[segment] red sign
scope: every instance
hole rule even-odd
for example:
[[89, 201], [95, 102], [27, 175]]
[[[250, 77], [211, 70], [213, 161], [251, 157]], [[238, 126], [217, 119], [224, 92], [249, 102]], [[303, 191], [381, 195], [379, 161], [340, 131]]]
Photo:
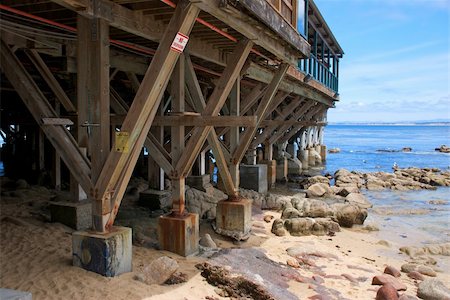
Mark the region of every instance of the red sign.
[[177, 52], [182, 53], [184, 49], [187, 44], [189, 37], [179, 32], [178, 32], [173, 42], [172, 41], [171, 49]]

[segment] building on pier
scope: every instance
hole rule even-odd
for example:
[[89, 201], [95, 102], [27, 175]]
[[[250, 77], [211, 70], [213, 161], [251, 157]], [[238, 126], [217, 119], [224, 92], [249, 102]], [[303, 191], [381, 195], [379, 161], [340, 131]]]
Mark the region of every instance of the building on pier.
[[[114, 227], [114, 221], [132, 174], [146, 177], [152, 190], [148, 193], [157, 198], [164, 189], [164, 179], [171, 181], [172, 213], [159, 219], [159, 239], [162, 248], [183, 255], [189, 255], [197, 251], [199, 216], [185, 210], [185, 184], [204, 184], [209, 181], [208, 166], [213, 159], [219, 172], [219, 186], [229, 197], [217, 206], [216, 231], [243, 240], [251, 228], [251, 201], [239, 197], [239, 187], [253, 184], [270, 187], [277, 179], [284, 180], [289, 172], [296, 172], [324, 161], [323, 128], [326, 124], [326, 112], [339, 100], [338, 91], [339, 64], [343, 51], [314, 2], [310, 0], [177, 0], [5, 0], [0, 4], [1, 22], [1, 132], [3, 140], [2, 155], [6, 176], [47, 184], [70, 191], [75, 202], [88, 197], [92, 206], [92, 231], [75, 233], [73, 238], [74, 264], [110, 277], [127, 271], [131, 265], [130, 250], [118, 253], [117, 249], [131, 249], [130, 229]], [[95, 251], [109, 253], [107, 259]], [[110, 264], [112, 256], [119, 264]]]

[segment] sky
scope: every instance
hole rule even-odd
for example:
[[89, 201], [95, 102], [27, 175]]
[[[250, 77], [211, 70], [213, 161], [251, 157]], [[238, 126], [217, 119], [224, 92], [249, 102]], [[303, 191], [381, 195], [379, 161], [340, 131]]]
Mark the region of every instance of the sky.
[[450, 0], [314, 0], [344, 51], [344, 56], [340, 63], [339, 93], [340, 101], [336, 103], [336, 108], [328, 111], [328, 122], [385, 122], [450, 119], [450, 98], [449, 94], [450, 76], [450, 51], [449, 47], [450, 37]]

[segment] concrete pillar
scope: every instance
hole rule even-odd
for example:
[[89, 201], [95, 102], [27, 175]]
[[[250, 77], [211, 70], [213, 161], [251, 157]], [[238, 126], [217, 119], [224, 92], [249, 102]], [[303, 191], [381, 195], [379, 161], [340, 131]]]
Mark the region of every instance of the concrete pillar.
[[305, 170], [309, 168], [309, 152], [306, 148], [305, 150], [300, 150], [300, 160], [302, 164], [302, 169]]
[[312, 147], [308, 149], [308, 164], [310, 167], [314, 167], [316, 164], [316, 159], [314, 154], [315, 150], [314, 147]]
[[246, 156], [247, 164], [250, 165], [256, 165], [257, 151], [256, 149], [251, 149], [253, 150], [248, 150]]
[[240, 165], [240, 187], [246, 189], [250, 189], [256, 191], [260, 193], [266, 193], [268, 189], [267, 186], [267, 165], [263, 164], [259, 164], [255, 165]]
[[260, 163], [267, 165], [267, 183], [268, 189], [270, 189], [274, 187], [276, 180], [276, 172], [277, 164], [275, 160], [264, 160]]
[[320, 146], [319, 144], [315, 146], [316, 158], [316, 165], [321, 164], [322, 164], [323, 159], [322, 161], [321, 150], [321, 144]]
[[276, 181], [282, 182], [286, 182], [287, 181], [288, 171], [288, 165], [287, 158], [283, 157], [278, 159], [277, 158], [276, 173]]
[[296, 155], [296, 153], [295, 149], [294, 144], [291, 144], [289, 143], [286, 148], [286, 152], [291, 155], [292, 158], [296, 157], [295, 153]]

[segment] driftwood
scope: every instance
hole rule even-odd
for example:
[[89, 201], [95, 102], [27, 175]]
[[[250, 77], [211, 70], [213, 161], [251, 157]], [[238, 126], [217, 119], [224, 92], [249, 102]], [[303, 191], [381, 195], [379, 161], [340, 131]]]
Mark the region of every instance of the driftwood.
[[252, 299], [271, 300], [275, 300], [275, 298], [268, 293], [263, 287], [247, 279], [242, 276], [236, 276], [232, 274], [227, 270], [219, 266], [214, 266], [206, 262], [204, 263], [196, 265], [197, 269], [202, 270], [201, 275], [206, 278], [207, 282], [225, 291], [230, 297], [235, 298], [244, 298], [248, 297]]

